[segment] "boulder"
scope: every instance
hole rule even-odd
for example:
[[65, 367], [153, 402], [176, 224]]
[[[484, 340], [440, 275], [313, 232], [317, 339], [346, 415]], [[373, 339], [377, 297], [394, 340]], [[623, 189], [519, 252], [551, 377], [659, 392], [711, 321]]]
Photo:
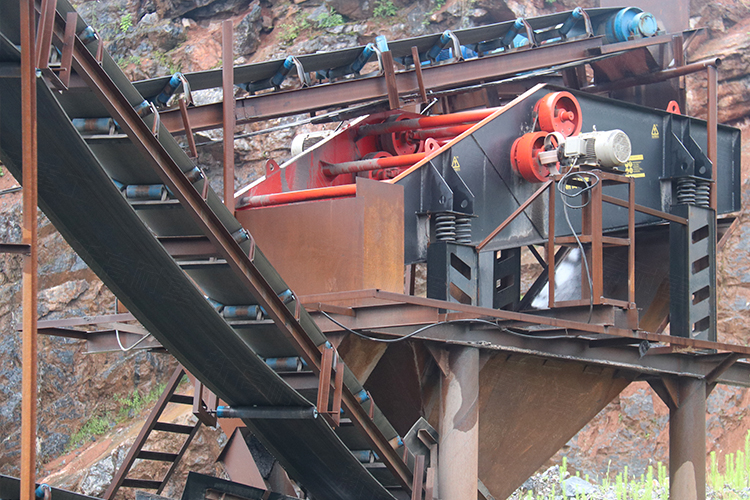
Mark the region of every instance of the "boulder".
[[263, 19], [259, 0], [254, 0], [250, 6], [250, 10], [234, 29], [234, 50], [235, 56], [245, 56], [253, 53], [260, 47], [260, 34], [263, 28]]
[[372, 16], [372, 12], [374, 5], [374, 1], [368, 0], [331, 0], [329, 4], [336, 12], [350, 19], [357, 20], [364, 20], [368, 19]]

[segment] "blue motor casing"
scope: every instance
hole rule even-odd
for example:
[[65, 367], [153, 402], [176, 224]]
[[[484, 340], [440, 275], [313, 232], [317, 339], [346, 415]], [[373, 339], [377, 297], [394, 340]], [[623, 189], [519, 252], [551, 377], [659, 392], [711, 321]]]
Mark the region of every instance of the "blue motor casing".
[[608, 19], [605, 26], [605, 34], [606, 38], [609, 43], [614, 43], [627, 41], [631, 36], [642, 37], [646, 37], [653, 36], [658, 31], [657, 21], [653, 15], [636, 7], [629, 7], [620, 10]]

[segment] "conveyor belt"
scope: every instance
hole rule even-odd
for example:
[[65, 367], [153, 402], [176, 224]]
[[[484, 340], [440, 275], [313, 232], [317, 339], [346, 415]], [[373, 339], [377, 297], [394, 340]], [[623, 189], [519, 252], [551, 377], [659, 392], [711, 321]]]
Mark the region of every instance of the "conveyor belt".
[[[4, 500], [20, 500], [20, 479], [13, 477], [4, 475], [0, 475], [0, 497]], [[58, 488], [51, 488], [52, 492], [52, 497], [58, 500], [100, 500], [97, 498], [81, 494]]]
[[[76, 104], [107, 117], [112, 108], [103, 106], [95, 93], [84, 90], [62, 94], [49, 90], [42, 79], [38, 79], [39, 204], [70, 245], [147, 329], [191, 372], [231, 406], [311, 407], [312, 403], [293, 389], [255, 353], [254, 345], [267, 356], [285, 356], [297, 351], [277, 328], [270, 332], [268, 341], [247, 333], [247, 326], [235, 331], [203, 297], [207, 290], [218, 294], [228, 304], [258, 304], [258, 294], [277, 295], [288, 288], [258, 249], [246, 265], [255, 267], [262, 275], [265, 290], [252, 290], [229, 270], [208, 260], [195, 265], [185, 273], [154, 237], [173, 233], [169, 218], [183, 210], [172, 203], [151, 210], [147, 223], [139, 217], [144, 211], [135, 211], [113, 181], [136, 185], [159, 183], [161, 179], [131, 141], [123, 141], [121, 137], [99, 138], [88, 144], [71, 124], [71, 119], [80, 117]], [[318, 499], [389, 499], [394, 497], [366, 470], [324, 418], [301, 420], [249, 420], [245, 422], [290, 473]], [[21, 178], [20, 79], [4, 78], [0, 80], [0, 158], [16, 178]], [[21, 59], [17, 44], [17, 1], [0, 0], [0, 63], [15, 63]], [[106, 53], [102, 66], [132, 106], [144, 100]], [[162, 126], [159, 142], [183, 172], [193, 170], [193, 164]], [[242, 228], [210, 188], [206, 203], [230, 234]], [[303, 308], [298, 314], [303, 330], [317, 347], [327, 340]], [[387, 441], [398, 436], [376, 407], [373, 421]], [[180, 234], [202, 234], [201, 228], [188, 216], [180, 218]], [[363, 389], [348, 369], [343, 380], [350, 391], [357, 393]], [[64, 0], [58, 0], [58, 12], [63, 16], [73, 8]], [[240, 244], [246, 255], [250, 250], [250, 241]], [[205, 181], [200, 180], [194, 187], [201, 190]], [[370, 409], [371, 401], [364, 402], [364, 410]], [[295, 300], [287, 305], [294, 311]]]
[[[359, 46], [340, 50], [308, 55], [302, 55], [297, 57], [306, 72], [322, 71], [351, 64], [362, 52], [365, 46]], [[481, 42], [502, 38], [512, 28], [514, 20], [454, 31], [462, 45], [471, 46]], [[234, 80], [235, 84], [258, 81], [272, 77], [282, 66], [284, 58], [268, 61], [237, 66], [234, 69]], [[411, 56], [411, 47], [416, 46], [421, 54], [427, 51], [439, 41], [441, 34], [436, 33], [412, 38], [389, 41], [388, 46], [395, 59]], [[192, 90], [221, 87], [222, 74], [220, 69], [185, 73]], [[530, 18], [526, 20], [535, 31], [553, 27], [562, 23], [571, 15], [569, 11]], [[146, 97], [156, 96], [165, 86], [171, 77], [169, 76], [135, 82], [135, 87]], [[601, 23], [621, 8], [596, 8], [586, 10], [593, 23]], [[585, 34], [581, 20], [569, 34], [569, 38]]]

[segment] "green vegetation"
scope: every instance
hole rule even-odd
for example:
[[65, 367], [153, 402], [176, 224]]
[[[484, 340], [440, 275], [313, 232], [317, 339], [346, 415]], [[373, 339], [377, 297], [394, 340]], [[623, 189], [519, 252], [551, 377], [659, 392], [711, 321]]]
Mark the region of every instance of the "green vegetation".
[[344, 24], [344, 20], [342, 15], [338, 14], [332, 7], [329, 11], [319, 16], [317, 20], [318, 26], [320, 28], [326, 28], [338, 26]]
[[115, 395], [114, 399], [120, 406], [117, 417], [117, 423], [121, 422], [138, 414], [146, 407], [156, 402], [165, 389], [166, 384], [159, 384], [151, 389], [147, 395], [143, 396], [136, 390], [129, 395], [122, 396], [120, 395]]
[[137, 415], [143, 410], [156, 402], [165, 389], [166, 384], [159, 384], [151, 389], [147, 394], [143, 395], [136, 389], [131, 394], [114, 396], [114, 403], [119, 406], [116, 412], [110, 411], [104, 411], [94, 415], [87, 420], [71, 437], [67, 445], [67, 449], [70, 450], [77, 447], [85, 442], [90, 440], [109, 431], [113, 427]]
[[119, 27], [120, 31], [124, 33], [128, 31], [133, 25], [133, 18], [132, 13], [127, 12], [123, 14], [120, 18], [119, 23]]
[[280, 41], [286, 44], [290, 44], [299, 36], [300, 32], [310, 27], [310, 25], [306, 18], [298, 17], [289, 22], [281, 24], [279, 27], [280, 31], [280, 35], [279, 37]]
[[[373, 16], [382, 18], [395, 16], [398, 12], [397, 7], [393, 4], [392, 0], [376, 0], [374, 4], [373, 12]], [[438, 0], [444, 3], [445, 0]]]
[[94, 416], [87, 420], [82, 427], [71, 436], [67, 446], [68, 449], [72, 449], [78, 446], [84, 442], [96, 436], [106, 433], [110, 428], [110, 419], [108, 415], [104, 415], [102, 416]]
[[[576, 496], [576, 500], [592, 500], [596, 498], [611, 498], [615, 500], [669, 500], [669, 481], [667, 467], [660, 462], [655, 467], [649, 466], [646, 473], [636, 477], [629, 474], [627, 466], [612, 478], [608, 467], [606, 476], [599, 485], [601, 492], [590, 496], [583, 494]], [[724, 471], [720, 473], [719, 466], [720, 460], [715, 452], [710, 452], [710, 463], [706, 483], [710, 498], [719, 498], [727, 500], [738, 500], [748, 498], [747, 492], [750, 487], [750, 430], [745, 437], [744, 450], [724, 455]], [[559, 481], [551, 485], [552, 489], [549, 493], [535, 495], [531, 490], [520, 496], [521, 500], [548, 500], [561, 498], [563, 480], [568, 477], [567, 459], [563, 458], [559, 471]]]
[[[745, 438], [744, 451], [738, 450], [736, 454], [731, 454], [725, 455], [725, 467], [724, 474], [721, 474], [718, 469], [717, 457], [715, 452], [711, 452], [710, 457], [710, 467], [709, 476], [707, 480], [708, 485], [715, 491], [730, 490], [734, 492], [750, 487], [750, 430]], [[735, 493], [733, 497], [726, 495], [722, 498], [742, 498]]]

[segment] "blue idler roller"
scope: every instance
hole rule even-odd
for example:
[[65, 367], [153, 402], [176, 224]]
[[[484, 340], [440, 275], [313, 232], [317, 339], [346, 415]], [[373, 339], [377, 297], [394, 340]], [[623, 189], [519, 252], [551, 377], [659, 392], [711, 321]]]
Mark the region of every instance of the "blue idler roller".
[[608, 19], [605, 26], [605, 34], [608, 42], [612, 43], [628, 41], [632, 36], [639, 37], [649, 37], [655, 35], [658, 29], [657, 22], [653, 15], [636, 7], [628, 7], [619, 11]]
[[80, 134], [109, 134], [115, 130], [116, 126], [116, 122], [111, 118], [76, 118], [71, 121]]
[[166, 106], [169, 100], [175, 92], [182, 82], [181, 78], [183, 77], [182, 73], [176, 71], [171, 77], [161, 92], [154, 99], [157, 105], [162, 106]]
[[565, 37], [570, 31], [584, 15], [583, 11], [581, 7], [576, 7], [571, 13], [559, 30], [559, 33]]
[[369, 395], [365, 389], [363, 389], [354, 395], [358, 402], [361, 404], [370, 399]]
[[165, 200], [167, 193], [166, 187], [161, 184], [155, 184], [153, 185], [130, 185], [126, 186], [125, 191], [126, 198], [134, 200]]
[[86, 45], [97, 39], [98, 37], [95, 31], [91, 26], [87, 26], [87, 27], [80, 31], [77, 35], [83, 44]]
[[299, 357], [277, 357], [275, 358], [266, 358], [265, 361], [267, 365], [275, 371], [280, 372], [295, 372], [300, 371], [307, 366], [304, 360]]
[[351, 453], [358, 459], [360, 463], [371, 463], [375, 461], [375, 455], [372, 450], [352, 450]]
[[368, 43], [354, 61], [348, 65], [328, 70], [316, 72], [319, 79], [329, 79], [329, 80], [352, 74], [358, 75], [365, 65], [376, 52], [375, 45]]
[[238, 84], [239, 87], [251, 94], [253, 94], [257, 91], [263, 90], [272, 87], [278, 89], [281, 85], [290, 71], [295, 65], [293, 56], [288, 56], [284, 61], [275, 75], [268, 79], [252, 82]]
[[261, 308], [257, 305], [247, 305], [243, 306], [223, 306], [222, 314], [225, 319], [250, 319], [254, 320], [260, 318], [262, 314]]
[[517, 18], [511, 28], [502, 39], [502, 46], [508, 47], [515, 43], [514, 41], [521, 31], [525, 29], [525, 25], [522, 18]]
[[450, 30], [445, 30], [441, 35], [438, 42], [434, 45], [427, 51], [426, 55], [429, 60], [436, 61], [440, 53], [451, 40], [452, 39]]
[[222, 309], [223, 310], [224, 306], [223, 304], [207, 296], [204, 296], [209, 303], [217, 312], [221, 313]]
[[204, 174], [199, 167], [195, 167], [184, 174], [187, 175], [186, 176], [191, 183], [195, 183], [205, 178]]

